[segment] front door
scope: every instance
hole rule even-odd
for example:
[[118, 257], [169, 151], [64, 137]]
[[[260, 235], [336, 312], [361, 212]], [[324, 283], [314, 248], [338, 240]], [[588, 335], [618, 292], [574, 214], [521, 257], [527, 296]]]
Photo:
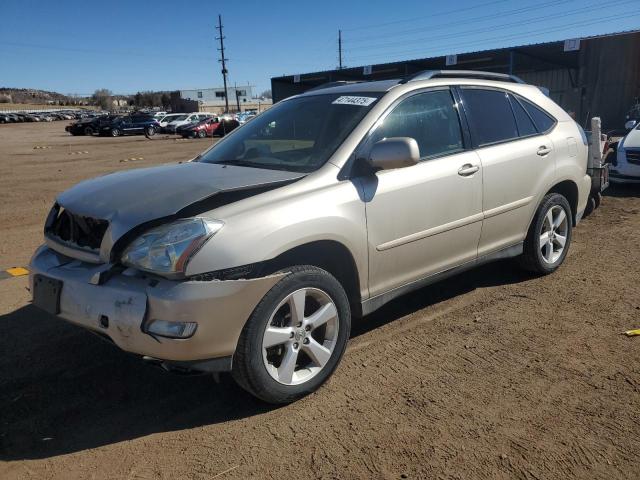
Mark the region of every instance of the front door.
[[376, 141], [392, 137], [410, 137], [416, 140], [420, 149], [421, 162], [411, 167], [381, 171], [365, 180], [367, 225], [369, 245], [369, 289], [372, 297], [422, 278], [474, 260], [477, 255], [477, 248], [482, 226], [482, 175], [480, 159], [475, 152], [465, 150], [459, 116], [450, 91], [445, 88], [418, 93], [404, 99], [385, 117], [380, 120], [365, 143], [364, 149], [369, 149]]

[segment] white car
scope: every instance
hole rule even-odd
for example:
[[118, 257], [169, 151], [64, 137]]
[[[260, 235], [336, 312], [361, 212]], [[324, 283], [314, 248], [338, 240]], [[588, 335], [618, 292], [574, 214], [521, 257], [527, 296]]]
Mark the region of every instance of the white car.
[[196, 112], [198, 113], [183, 114], [176, 117], [168, 123], [165, 129], [171, 133], [175, 133], [177, 128], [181, 126], [186, 124], [195, 123], [203, 120], [209, 117], [214, 116], [214, 114], [207, 112]]
[[179, 117], [185, 115], [181, 113], [174, 113], [172, 114], [167, 114], [160, 118], [158, 121], [161, 127], [165, 127], [172, 121], [178, 118]]
[[633, 119], [626, 123], [627, 128], [632, 127], [625, 137], [618, 143], [616, 158], [610, 167], [610, 180], [615, 183], [640, 183], [640, 123], [636, 123]]

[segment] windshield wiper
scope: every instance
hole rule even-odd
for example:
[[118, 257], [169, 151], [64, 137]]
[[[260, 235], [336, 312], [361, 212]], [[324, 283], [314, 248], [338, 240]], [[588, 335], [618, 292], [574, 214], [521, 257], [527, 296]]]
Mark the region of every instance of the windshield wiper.
[[288, 168], [284, 165], [268, 164], [270, 163], [253, 162], [249, 160], [235, 159], [237, 160], [222, 160], [214, 163], [229, 165], [246, 167], [263, 169], [280, 170], [288, 170]]

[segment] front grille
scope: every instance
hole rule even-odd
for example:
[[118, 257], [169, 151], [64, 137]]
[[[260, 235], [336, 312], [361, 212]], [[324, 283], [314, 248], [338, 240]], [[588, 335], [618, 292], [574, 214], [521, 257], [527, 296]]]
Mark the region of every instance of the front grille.
[[56, 204], [52, 211], [45, 227], [45, 234], [61, 240], [78, 248], [86, 250], [99, 250], [103, 238], [109, 224], [108, 221], [74, 214]]
[[629, 163], [633, 164], [640, 165], [640, 149], [627, 149], [626, 152], [626, 158], [628, 162]]

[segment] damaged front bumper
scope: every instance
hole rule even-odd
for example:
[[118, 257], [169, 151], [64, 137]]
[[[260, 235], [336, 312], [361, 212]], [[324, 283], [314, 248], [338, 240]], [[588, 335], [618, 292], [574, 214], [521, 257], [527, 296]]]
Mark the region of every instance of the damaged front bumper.
[[[35, 253], [30, 264], [30, 288], [34, 293], [34, 278], [51, 279], [61, 286], [56, 298], [56, 313], [61, 318], [106, 336], [123, 350], [163, 362], [207, 371], [228, 370], [242, 329], [257, 303], [284, 274], [244, 280], [180, 281], [151, 277], [133, 269], [115, 272], [107, 270], [107, 266], [87, 263], [64, 256], [43, 245]], [[178, 339], [162, 337], [145, 333], [145, 325], [154, 320], [198, 323], [192, 337]]]

